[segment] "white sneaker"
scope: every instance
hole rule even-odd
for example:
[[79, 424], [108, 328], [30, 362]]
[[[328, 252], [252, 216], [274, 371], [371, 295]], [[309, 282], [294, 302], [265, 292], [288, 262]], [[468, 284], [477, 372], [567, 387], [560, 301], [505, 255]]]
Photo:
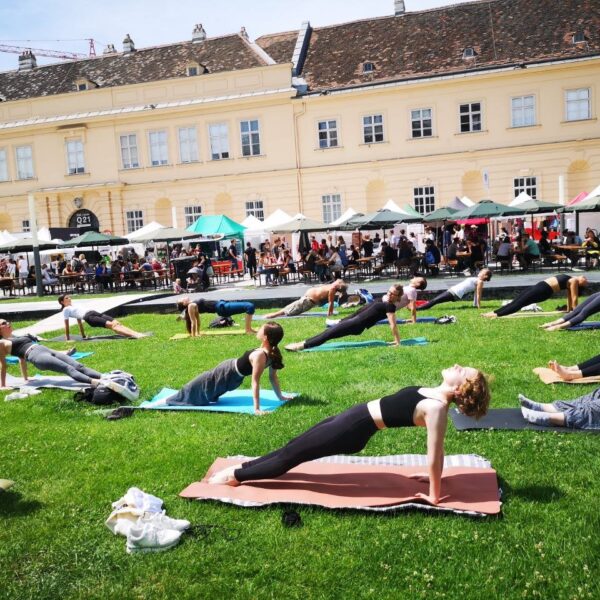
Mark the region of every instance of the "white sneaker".
[[24, 399], [28, 397], [28, 395], [24, 393], [18, 392], [14, 392], [9, 394], [3, 399], [6, 401], [10, 401]]
[[150, 524], [159, 529], [170, 530], [174, 530], [182, 532], [189, 528], [191, 524], [189, 521], [182, 519], [174, 519], [167, 516], [164, 510], [160, 513], [145, 512], [142, 516], [139, 517], [137, 525]]
[[127, 540], [126, 549], [127, 553], [146, 552], [156, 552], [165, 550], [174, 547], [179, 541], [182, 535], [181, 531], [174, 530], [160, 529], [151, 524], [137, 524], [131, 527], [127, 536]]
[[339, 319], [332, 319], [326, 318], [326, 325], [329, 326], [333, 326], [337, 325], [340, 321]]

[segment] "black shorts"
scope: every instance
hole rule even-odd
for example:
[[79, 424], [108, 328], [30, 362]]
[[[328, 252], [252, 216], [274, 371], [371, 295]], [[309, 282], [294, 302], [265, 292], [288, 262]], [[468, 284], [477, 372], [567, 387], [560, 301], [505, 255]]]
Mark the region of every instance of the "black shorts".
[[87, 312], [84, 317], [85, 322], [92, 327], [106, 327], [106, 324], [113, 321], [113, 317], [103, 314], [97, 312], [92, 310]]

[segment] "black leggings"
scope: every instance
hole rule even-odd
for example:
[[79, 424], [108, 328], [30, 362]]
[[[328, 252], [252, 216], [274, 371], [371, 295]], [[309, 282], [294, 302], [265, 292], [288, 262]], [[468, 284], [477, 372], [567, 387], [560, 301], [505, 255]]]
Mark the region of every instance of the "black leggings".
[[494, 311], [497, 316], [500, 317], [506, 316], [514, 313], [518, 311], [522, 308], [531, 304], [544, 301], [550, 298], [554, 292], [551, 286], [543, 280], [531, 287], [526, 289], [522, 292], [510, 303]]
[[342, 320], [334, 326], [330, 327], [314, 337], [307, 339], [304, 343], [304, 348], [311, 348], [319, 346], [330, 340], [351, 335], [359, 335], [368, 328], [375, 324], [370, 317], [365, 319], [363, 314], [358, 314]]
[[87, 312], [84, 316], [84, 321], [92, 327], [106, 327], [106, 324], [115, 320], [111, 316], [99, 313], [92, 310]]
[[39, 345], [35, 345], [27, 353], [27, 361], [39, 369], [62, 373], [81, 383], [91, 384], [92, 379], [101, 379], [101, 373], [86, 367], [64, 353], [57, 352], [44, 346]]
[[587, 377], [600, 375], [600, 355], [598, 355], [584, 362], [577, 365], [578, 369], [582, 372], [582, 377]]
[[371, 437], [379, 430], [370, 414], [366, 402], [352, 407], [337, 415], [325, 419], [295, 438], [279, 449], [261, 457], [244, 463], [240, 469], [235, 470], [234, 475], [239, 482], [250, 480], [269, 479], [277, 477], [285, 473], [294, 467], [304, 462], [341, 453], [349, 454], [358, 452], [364, 448]]
[[457, 297], [449, 291], [446, 291], [441, 293], [425, 304], [417, 308], [417, 310], [426, 310], [438, 304], [448, 302], [453, 302], [457, 300]]
[[600, 312], [600, 292], [596, 292], [590, 296], [572, 311], [561, 318], [566, 322], [567, 321], [572, 325], [578, 325], [592, 315]]

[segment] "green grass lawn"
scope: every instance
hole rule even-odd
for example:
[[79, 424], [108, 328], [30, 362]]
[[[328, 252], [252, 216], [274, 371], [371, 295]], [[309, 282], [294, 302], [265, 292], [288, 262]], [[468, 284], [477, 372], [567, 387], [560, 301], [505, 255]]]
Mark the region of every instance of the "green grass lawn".
[[[326, 416], [408, 385], [437, 385], [441, 369], [457, 362], [478, 367], [492, 375], [492, 406], [516, 406], [518, 392], [543, 400], [575, 397], [592, 389], [588, 386], [544, 386], [530, 370], [554, 357], [569, 365], [598, 353], [597, 331], [546, 333], [536, 327], [544, 318], [487, 321], [465, 303], [438, 306], [427, 315], [456, 314], [457, 325], [400, 325], [401, 337], [426, 336], [431, 344], [421, 347], [381, 348], [331, 353], [285, 354], [286, 366], [280, 377], [284, 390], [302, 392], [302, 396], [267, 417], [202, 413], [136, 413], [133, 418], [110, 422], [95, 413], [95, 408], [74, 403], [69, 392], [48, 390], [25, 400], [0, 403], [0, 477], [16, 480], [14, 489], [0, 496], [0, 598], [100, 598], [104, 599], [195, 598], [599, 598], [598, 572], [600, 565], [600, 435], [494, 431], [458, 433], [449, 424], [445, 453], [475, 453], [492, 460], [504, 492], [502, 517], [482, 519], [415, 513], [388, 515], [299, 507], [304, 526], [290, 529], [281, 525], [282, 508], [246, 509], [223, 504], [182, 500], [177, 495], [186, 485], [201, 478], [216, 457], [237, 454], [258, 455], [279, 446]], [[123, 318], [125, 324], [139, 331], [154, 331], [156, 336], [138, 341], [105, 342], [84, 346], [95, 353], [85, 363], [103, 372], [120, 367], [135, 374], [146, 400], [164, 386], [178, 387], [200, 372], [255, 345], [248, 335], [168, 341], [169, 336], [184, 329], [172, 316], [145, 314]], [[185, 537], [177, 548], [160, 554], [125, 555], [125, 538], [113, 536], [104, 524], [112, 505], [132, 485], [163, 498], [169, 515], [216, 527], [205, 536]], [[426, 453], [424, 429], [384, 430], [374, 437], [364, 452], [369, 455]], [[321, 330], [321, 319], [284, 320], [285, 342], [298, 341]], [[392, 339], [388, 327], [375, 327], [360, 337]], [[544, 304], [546, 311], [555, 308], [557, 300]], [[485, 302], [488, 311], [499, 303]]]

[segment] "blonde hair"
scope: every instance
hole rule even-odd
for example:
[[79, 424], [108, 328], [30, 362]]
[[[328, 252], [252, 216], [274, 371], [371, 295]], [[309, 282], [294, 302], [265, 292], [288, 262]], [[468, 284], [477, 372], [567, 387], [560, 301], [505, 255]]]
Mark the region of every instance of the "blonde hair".
[[487, 413], [490, 401], [489, 381], [483, 372], [477, 370], [477, 376], [466, 380], [460, 387], [455, 394], [455, 401], [459, 411], [465, 415], [479, 419]]

